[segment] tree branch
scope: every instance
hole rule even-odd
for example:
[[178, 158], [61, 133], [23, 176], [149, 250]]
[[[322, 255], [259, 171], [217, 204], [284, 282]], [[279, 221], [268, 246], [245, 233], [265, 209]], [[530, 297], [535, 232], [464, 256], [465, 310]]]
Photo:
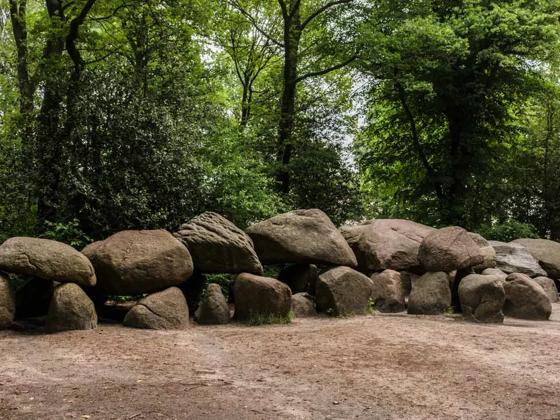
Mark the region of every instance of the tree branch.
[[[283, 48], [284, 44], [276, 39], [271, 35], [264, 30], [260, 26], [254, 17], [241, 6], [237, 0], [230, 0], [230, 5], [238, 10], [242, 14], [246, 17], [256, 30], [264, 36], [274, 44], [278, 46]], [[283, 0], [278, 0], [281, 1]]]
[[308, 78], [324, 75], [336, 70], [340, 69], [346, 66], [357, 59], [359, 57], [356, 55], [354, 55], [347, 60], [343, 62], [333, 66], [326, 68], [325, 69], [313, 72], [310, 72], [301, 76], [296, 79], [296, 83], [298, 83]]
[[289, 15], [290, 17], [294, 17], [297, 12], [299, 11], [301, 0], [295, 0], [294, 4], [292, 6], [291, 10], [289, 11]]
[[88, 0], [84, 6], [77, 17], [73, 19], [70, 23], [69, 33], [68, 34], [65, 42], [67, 51], [71, 58], [77, 71], [81, 70], [85, 64], [75, 44], [76, 41], [79, 35], [79, 28], [83, 23], [89, 12], [97, 0]]
[[91, 20], [96, 21], [108, 20], [116, 16], [117, 12], [129, 6], [133, 6], [133, 3], [123, 3], [115, 8], [109, 15], [97, 17], [92, 17]]
[[396, 81], [395, 86], [402, 106], [410, 125], [412, 141], [421, 161], [433, 186], [437, 196], [440, 201], [443, 200], [443, 190], [441, 184], [437, 179], [436, 173], [429, 161], [423, 149], [420, 141], [416, 124], [414, 117], [406, 99], [406, 94], [404, 88], [400, 82]]
[[286, 4], [284, 1], [285, 0], [278, 0], [278, 2], [280, 6], [282, 14], [284, 18], [287, 18], [289, 15]]
[[334, 0], [324, 5], [307, 17], [301, 26], [302, 29], [306, 27], [311, 21], [332, 7], [353, 2], [355, 0]]

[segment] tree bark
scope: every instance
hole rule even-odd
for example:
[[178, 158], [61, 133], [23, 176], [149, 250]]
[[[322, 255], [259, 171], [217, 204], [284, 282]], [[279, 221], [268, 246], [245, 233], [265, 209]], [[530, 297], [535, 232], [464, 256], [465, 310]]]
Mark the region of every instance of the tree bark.
[[443, 223], [450, 225], [466, 226], [465, 212], [466, 176], [466, 163], [467, 157], [464, 149], [463, 138], [463, 120], [459, 112], [453, 112], [448, 115], [448, 119], [450, 146], [450, 162], [447, 176], [449, 183], [447, 190], [446, 204], [444, 208], [443, 217]]
[[444, 207], [444, 193], [442, 185], [438, 179], [438, 175], [430, 163], [421, 144], [415, 119], [408, 104], [405, 91], [402, 85], [398, 82], [396, 82], [396, 87], [398, 96], [406, 116], [409, 122], [411, 133], [411, 137], [415, 148], [427, 174], [428, 178], [434, 189], [438, 202], [440, 210]]
[[[44, 81], [44, 91], [42, 104], [37, 119], [37, 135], [36, 140], [38, 179], [38, 204], [37, 215], [39, 228], [43, 228], [46, 221], [56, 221], [59, 198], [59, 192], [62, 175], [62, 166], [64, 158], [64, 144], [68, 141], [75, 123], [74, 110], [84, 63], [75, 44], [79, 36], [79, 29], [96, 0], [88, 0], [76, 18], [70, 21], [68, 34], [64, 36], [64, 32], [59, 25], [63, 25], [67, 22], [62, 1], [58, 0], [46, 0], [46, 7], [53, 27], [44, 50], [43, 59], [45, 64], [43, 77]], [[66, 73], [61, 67], [61, 59], [65, 49], [75, 65], [68, 81]], [[66, 119], [62, 120], [62, 104], [65, 96], [66, 92]]]
[[292, 139], [295, 117], [295, 108], [297, 84], [297, 71], [299, 51], [299, 46], [301, 38], [301, 24], [299, 10], [299, 5], [296, 10], [284, 14], [284, 51], [283, 84], [280, 103], [280, 115], [278, 133], [278, 145], [277, 162], [280, 166], [277, 175], [277, 181], [280, 192], [287, 194], [290, 189], [290, 175], [287, 167], [291, 159], [293, 148]]
[[32, 122], [32, 116], [34, 109], [34, 94], [35, 88], [29, 73], [28, 60], [26, 13], [27, 0], [10, 0], [10, 15], [17, 54], [17, 72], [19, 95], [19, 103], [20, 113], [23, 120], [23, 129], [22, 134], [24, 147], [29, 146], [32, 140], [33, 135]]
[[546, 133], [544, 143], [544, 156], [543, 171], [542, 190], [545, 214], [544, 215], [544, 226], [546, 231], [541, 233], [553, 235], [552, 223], [553, 215], [553, 209], [552, 198], [550, 194], [549, 166], [550, 158], [550, 145], [554, 132], [554, 119], [555, 111], [552, 103], [547, 100], [546, 107]]
[[283, 44], [284, 52], [283, 83], [280, 101], [280, 114], [278, 132], [278, 144], [276, 160], [279, 167], [276, 174], [278, 189], [281, 193], [286, 194], [290, 192], [290, 176], [289, 165], [294, 148], [293, 137], [295, 122], [297, 85], [302, 81], [308, 78], [323, 75], [341, 68], [355, 60], [356, 55], [344, 62], [325, 69], [303, 75], [298, 78], [299, 47], [302, 35], [307, 26], [315, 19], [331, 8], [344, 4], [352, 3], [354, 0], [333, 0], [324, 4], [311, 13], [302, 21], [301, 12], [302, 0], [278, 0], [282, 12], [283, 22]]
[[62, 145], [59, 136], [61, 105], [63, 98], [60, 87], [61, 75], [59, 69], [61, 56], [64, 50], [64, 40], [60, 26], [64, 21], [64, 14], [62, 4], [59, 0], [47, 0], [46, 4], [48, 13], [53, 27], [46, 44], [43, 55], [44, 66], [43, 70], [44, 88], [43, 99], [37, 119], [37, 135], [36, 142], [38, 178], [38, 207], [37, 211], [38, 225], [40, 229], [44, 227], [46, 221], [55, 221], [57, 196], [60, 179], [60, 157], [62, 150]]

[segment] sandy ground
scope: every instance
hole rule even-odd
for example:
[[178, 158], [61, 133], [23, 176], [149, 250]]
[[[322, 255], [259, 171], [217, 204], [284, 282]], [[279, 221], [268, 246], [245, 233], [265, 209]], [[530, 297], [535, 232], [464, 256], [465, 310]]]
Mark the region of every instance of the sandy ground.
[[553, 320], [546, 322], [506, 320], [505, 325], [475, 325], [447, 317], [422, 317], [402, 315], [377, 315], [347, 319], [320, 318], [294, 321], [291, 325], [248, 327], [234, 324], [220, 327], [193, 326], [190, 330], [170, 332], [136, 330], [114, 325], [102, 325], [96, 330], [43, 335], [8, 331], [0, 332], [0, 419], [80, 418], [99, 419], [218, 418], [231, 419], [322, 418], [336, 419], [367, 418], [451, 419], [456, 418], [513, 419], [560, 419], [560, 306], [556, 304]]

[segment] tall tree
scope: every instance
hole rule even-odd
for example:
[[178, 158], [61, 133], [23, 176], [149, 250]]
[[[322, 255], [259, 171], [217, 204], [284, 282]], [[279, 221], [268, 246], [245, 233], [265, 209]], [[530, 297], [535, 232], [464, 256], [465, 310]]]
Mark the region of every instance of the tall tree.
[[[51, 27], [48, 34], [43, 56], [42, 77], [44, 84], [43, 98], [37, 120], [37, 136], [36, 143], [40, 184], [38, 196], [38, 216], [39, 224], [56, 219], [57, 204], [57, 198], [59, 191], [62, 161], [64, 157], [63, 145], [71, 134], [75, 123], [74, 106], [80, 84], [80, 77], [85, 64], [76, 45], [79, 35], [80, 28], [84, 23], [96, 0], [88, 0], [75, 5], [71, 2], [66, 3], [60, 0], [46, 0], [46, 6]], [[68, 53], [73, 65], [72, 71], [68, 74], [62, 61], [64, 50]], [[62, 114], [64, 100], [66, 100], [66, 119]], [[68, 8], [75, 14], [71, 15], [67, 12]]]
[[20, 112], [24, 120], [23, 136], [26, 144], [30, 142], [32, 135], [31, 118], [34, 108], [34, 99], [35, 85], [32, 80], [30, 73], [29, 66], [28, 34], [27, 27], [27, 0], [10, 0], [10, 16], [15, 44], [17, 52], [17, 71], [18, 85], [20, 97]]
[[276, 159], [278, 167], [276, 178], [279, 190], [286, 195], [290, 190], [290, 173], [288, 167], [292, 157], [294, 148], [293, 138], [294, 126], [296, 117], [297, 86], [307, 79], [324, 75], [344, 67], [356, 59], [356, 55], [352, 54], [342, 61], [327, 67], [312, 70], [303, 74], [300, 69], [302, 59], [301, 44], [305, 34], [309, 32], [313, 23], [335, 8], [351, 4], [353, 0], [312, 1], [296, 0], [277, 0], [280, 11], [282, 34], [280, 39], [262, 28], [240, 0], [231, 0], [232, 4], [254, 24], [256, 29], [269, 39], [272, 43], [283, 49], [282, 86], [279, 103], [279, 116]]
[[[480, 176], [488, 176], [508, 140], [515, 136], [519, 127], [512, 123], [512, 110], [538, 90], [542, 79], [542, 67], [550, 58], [553, 45], [558, 45], [558, 4], [557, 0], [530, 2], [515, 0], [501, 3], [464, 0], [449, 2], [427, 0], [412, 3], [402, 1], [380, 2], [373, 8], [371, 21], [363, 28], [364, 59], [360, 61], [362, 70], [370, 76], [376, 102], [372, 104], [376, 121], [372, 121], [369, 138], [363, 143], [367, 166], [377, 160], [380, 164], [376, 177], [405, 183], [394, 187], [397, 192], [411, 191], [407, 200], [430, 199], [437, 209], [437, 223], [473, 226], [484, 221], [485, 213], [474, 200], [482, 194], [491, 194], [489, 184], [481, 182]], [[382, 135], [376, 138], [375, 132], [384, 125]], [[393, 124], [394, 130], [387, 130], [386, 124]]]
[[251, 114], [256, 82], [259, 77], [277, 55], [278, 46], [273, 43], [268, 36], [263, 35], [263, 33], [272, 33], [274, 23], [264, 8], [256, 6], [248, 9], [248, 13], [258, 26], [260, 30], [257, 29], [241, 15], [232, 12], [230, 3], [226, 3], [223, 8], [217, 21], [216, 38], [218, 43], [226, 52], [233, 62], [235, 74], [241, 87], [241, 93], [239, 115], [239, 124], [243, 129], [248, 125]]

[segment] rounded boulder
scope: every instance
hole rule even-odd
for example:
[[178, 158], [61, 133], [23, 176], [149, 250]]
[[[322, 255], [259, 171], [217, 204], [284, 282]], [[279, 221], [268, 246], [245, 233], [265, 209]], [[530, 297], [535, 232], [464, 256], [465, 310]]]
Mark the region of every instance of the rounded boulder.
[[502, 310], [505, 300], [505, 293], [503, 285], [503, 280], [500, 276], [482, 275], [472, 274], [463, 278], [459, 286], [459, 298], [464, 317], [469, 320], [484, 323], [499, 323], [503, 322], [504, 316]]
[[367, 314], [369, 307], [369, 301], [372, 291], [372, 281], [368, 277], [361, 273], [348, 267], [336, 267], [322, 274], [319, 278], [316, 285], [316, 306], [318, 311], [334, 316], [341, 316]]
[[436, 229], [412, 221], [397, 219], [376, 219], [360, 224], [343, 226], [340, 230], [357, 257], [359, 271], [369, 273], [386, 269], [400, 270], [416, 270], [420, 265], [418, 258], [419, 247], [426, 236]]
[[250, 226], [246, 231], [253, 241], [258, 256], [263, 264], [297, 263], [343, 265], [353, 267], [357, 265], [356, 257], [348, 244], [340, 232], [325, 213], [317, 209], [307, 209], [294, 211], [276, 216]]
[[273, 278], [264, 277], [246, 273], [242, 273], [236, 277], [233, 287], [235, 303], [235, 319], [242, 321], [248, 321], [255, 317], [269, 317], [284, 318], [288, 317], [291, 307], [291, 292], [289, 287], [285, 284]]
[[413, 280], [411, 293], [408, 300], [408, 314], [435, 315], [444, 313], [452, 304], [452, 296], [450, 286], [450, 279], [448, 274], [444, 272], [429, 272], [418, 278]]
[[227, 324], [230, 320], [230, 313], [228, 304], [224, 296], [221, 288], [219, 284], [212, 283], [208, 285], [205, 296], [202, 299], [195, 313], [195, 319], [200, 324], [212, 325]]
[[94, 304], [80, 287], [75, 284], [69, 283], [60, 285], [55, 288], [48, 312], [46, 325], [48, 330], [53, 332], [71, 330], [84, 330], [95, 329], [97, 325], [97, 316]]
[[527, 275], [519, 273], [515, 273], [508, 276], [504, 284], [506, 299], [504, 306], [504, 315], [516, 318], [534, 320], [548, 320], [551, 314], [552, 306], [549, 298], [542, 287]]
[[107, 293], [115, 295], [131, 295], [156, 292], [182, 283], [189, 279], [193, 273], [193, 262], [190, 254], [185, 245], [168, 232], [164, 230], [148, 230], [144, 231], [123, 231], [115, 234], [103, 241], [92, 244], [85, 248], [82, 252], [91, 260], [98, 278], [98, 286]]
[[548, 277], [555, 279], [560, 279], [560, 243], [555, 241], [543, 239], [519, 239], [512, 242], [518, 244], [519, 244], [525, 247], [528, 251], [539, 263], [546, 272]]
[[45, 239], [24, 237], [15, 237], [5, 241], [0, 247], [0, 269], [6, 272], [36, 277], [41, 279], [66, 283], [74, 283], [84, 286], [94, 286], [96, 282], [96, 277], [93, 267], [87, 257], [70, 246], [60, 242]]
[[419, 251], [419, 259], [423, 267], [429, 272], [444, 272], [449, 273], [455, 270], [460, 270], [479, 265], [484, 262], [484, 255], [480, 247], [473, 239], [466, 230], [459, 227], [447, 227], [435, 231], [426, 236], [421, 245]]
[[188, 248], [192, 256], [195, 267], [200, 273], [238, 273], [245, 272], [257, 274], [262, 274], [263, 268], [254, 249], [252, 240], [246, 233], [237, 227], [233, 223], [216, 213], [210, 212], [205, 212], [181, 226], [180, 230], [175, 234]]
[[533, 280], [541, 286], [549, 298], [552, 303], [555, 303], [559, 301], [558, 290], [554, 280], [546, 277], [537, 277]]
[[371, 297], [375, 309], [381, 312], [393, 313], [405, 311], [405, 300], [406, 292], [401, 279], [401, 275], [399, 272], [392, 270], [386, 270], [380, 273], [377, 273], [371, 276], [372, 284], [373, 284]]
[[313, 297], [307, 293], [303, 292], [292, 295], [291, 308], [292, 311], [297, 318], [312, 317], [317, 315], [317, 313], [313, 299]]
[[187, 327], [189, 323], [189, 312], [186, 300], [181, 290], [175, 287], [171, 287], [163, 291], [151, 294], [142, 299], [128, 311], [124, 319], [123, 324], [129, 327], [145, 329], [165, 330], [170, 329], [182, 329]]
[[496, 252], [496, 268], [507, 274], [520, 273], [528, 275], [529, 277], [546, 276], [546, 273], [540, 265], [537, 259], [531, 255], [525, 246], [514, 242], [507, 243], [496, 241], [491, 241], [489, 242]]

